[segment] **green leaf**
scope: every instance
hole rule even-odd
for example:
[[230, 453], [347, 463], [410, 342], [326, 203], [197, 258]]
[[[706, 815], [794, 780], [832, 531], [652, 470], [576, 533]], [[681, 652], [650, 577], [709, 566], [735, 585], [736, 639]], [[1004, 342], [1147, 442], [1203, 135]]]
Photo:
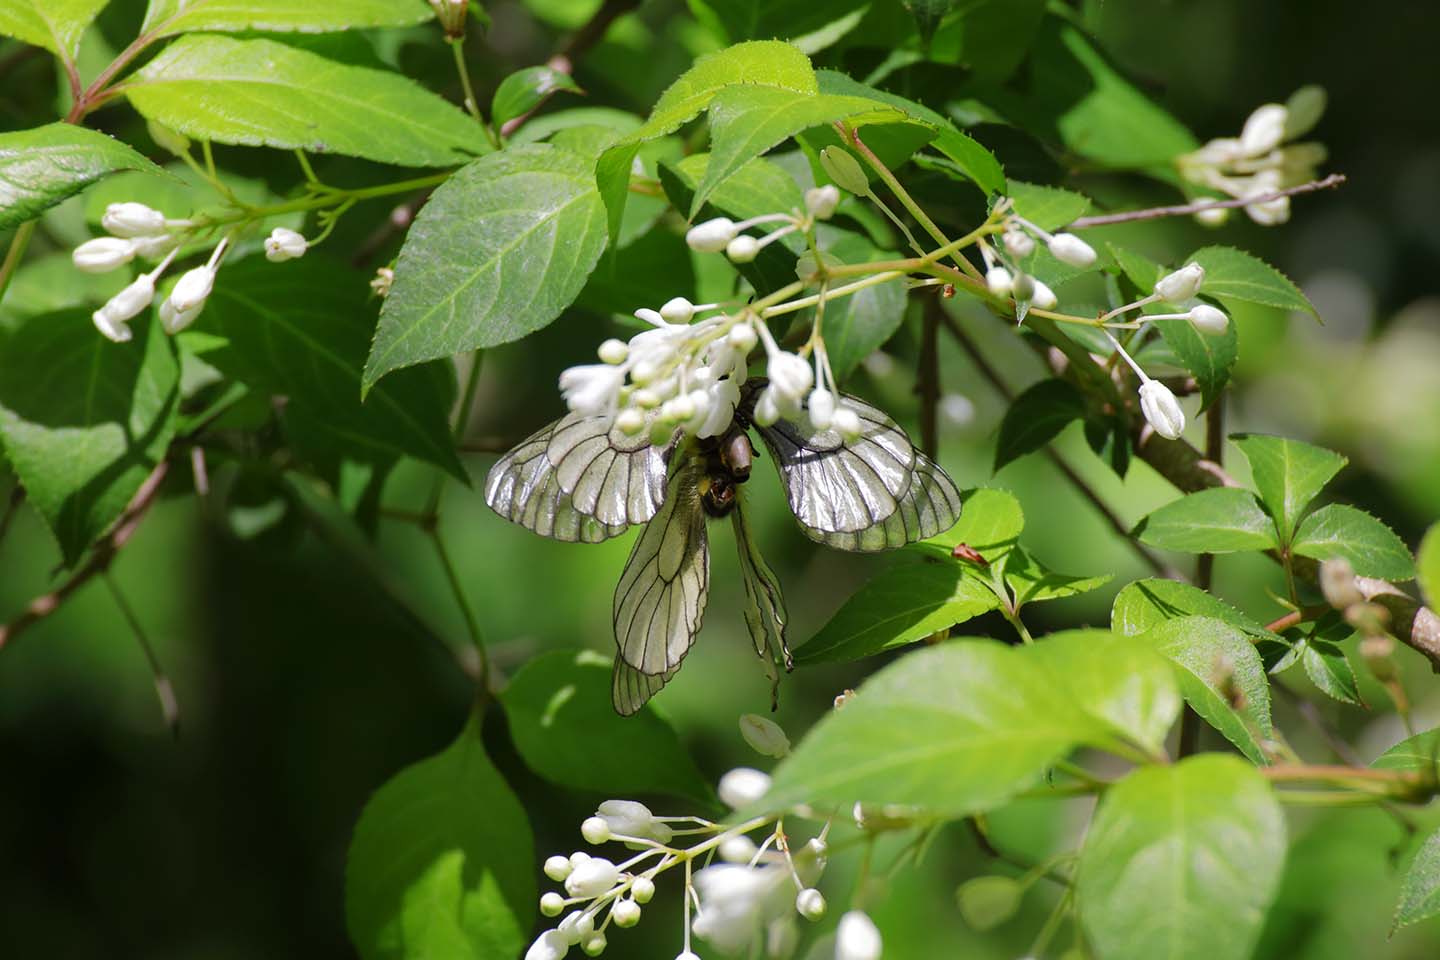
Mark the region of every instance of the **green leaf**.
[[1316, 687], [1329, 696], [1341, 702], [1357, 706], [1364, 706], [1355, 673], [1343, 650], [1335, 644], [1321, 640], [1309, 639], [1304, 642], [1302, 661], [1306, 673]]
[[[890, 340], [903, 323], [907, 302], [906, 290], [901, 280], [897, 279], [865, 288], [850, 296], [827, 302], [823, 322], [825, 345], [833, 372], [842, 385], [865, 358]], [[863, 235], [821, 224], [817, 229], [817, 247], [843, 264], [856, 264], [897, 258], [895, 252], [880, 250]], [[802, 313], [802, 323], [812, 322], [814, 311]]]
[[1045, 230], [1054, 231], [1085, 215], [1091, 205], [1089, 198], [1075, 192], [1058, 188], [1013, 180], [1009, 181], [1009, 197], [1013, 200], [1015, 212]]
[[29, 130], [0, 134], [0, 232], [32, 219], [110, 173], [126, 170], [158, 171], [154, 164], [125, 144], [106, 135], [70, 124], [57, 122]]
[[322, 255], [310, 254], [302, 260], [276, 265], [255, 256], [225, 268], [194, 330], [223, 337], [223, 343], [204, 353], [205, 361], [232, 378], [265, 393], [288, 398], [284, 417], [303, 416], [306, 427], [329, 433], [352, 460], [387, 462], [406, 454], [439, 467], [466, 483], [467, 475], [456, 454], [448, 423], [453, 396], [453, 376], [448, 368], [438, 364], [402, 372], [370, 392], [362, 404], [360, 389], [362, 372], [373, 329], [374, 306], [363, 276]]
[[1440, 913], [1440, 831], [1436, 831], [1429, 836], [1416, 855], [1405, 875], [1402, 885], [1401, 896], [1392, 925], [1392, 931], [1401, 927], [1430, 918]]
[[1332, 504], [1314, 511], [1301, 522], [1292, 547], [1294, 553], [1320, 560], [1338, 557], [1348, 560], [1358, 575], [1394, 581], [1408, 580], [1416, 574], [1413, 559], [1403, 541], [1384, 523], [1358, 508], [1340, 504]]
[[956, 892], [957, 905], [966, 924], [975, 930], [984, 932], [1000, 925], [1012, 917], [1018, 910], [1026, 888], [1013, 878], [995, 875], [978, 877], [961, 884]]
[[1416, 557], [1417, 578], [1422, 594], [1426, 602], [1432, 609], [1440, 604], [1440, 523], [1431, 527], [1422, 540]]
[[922, 36], [927, 37], [932, 35], [946, 15], [961, 5], [961, 0], [903, 0], [904, 7], [911, 13]]
[[1001, 606], [998, 596], [959, 561], [948, 559], [897, 565], [882, 572], [848, 598], [828, 623], [795, 653], [797, 663], [837, 662], [850, 661], [923, 640], [938, 632]]
[[1273, 736], [1269, 682], [1263, 662], [1248, 638], [1232, 625], [1210, 617], [1192, 616], [1162, 621], [1140, 636], [1177, 665], [1182, 696], [1198, 714], [1230, 740], [1252, 761], [1261, 765], [1268, 762], [1259, 740]]
[[1374, 768], [1417, 772], [1427, 777], [1440, 776], [1440, 727], [1408, 738], [1387, 750], [1370, 765]]
[[820, 4], [809, 0], [695, 0], [711, 13], [730, 41], [777, 38], [794, 41], [801, 41], [813, 34], [824, 33], [826, 28], [836, 24], [843, 24], [870, 5], [870, 0], [829, 0]]
[[1018, 500], [1009, 491], [987, 488], [976, 488], [962, 493], [963, 510], [959, 521], [949, 530], [936, 537], [912, 546], [911, 550], [950, 560], [954, 546], [963, 544], [977, 551], [991, 564], [1014, 548], [1024, 527], [1024, 515]]
[[581, 89], [570, 75], [548, 66], [535, 66], [512, 73], [503, 80], [496, 90], [492, 100], [491, 121], [497, 128], [510, 120], [530, 112], [558, 90], [581, 94]]
[[108, 300], [130, 282], [131, 275], [123, 269], [103, 274], [91, 274], [77, 271], [68, 251], [53, 253], [27, 260], [16, 273], [5, 295], [0, 320], [0, 330], [8, 329], [21, 321], [37, 315], [102, 303]]
[[713, 792], [668, 722], [651, 706], [630, 717], [618, 717], [611, 704], [611, 664], [609, 659], [588, 651], [556, 650], [530, 660], [512, 678], [501, 696], [512, 739], [528, 767], [545, 778], [564, 787], [614, 796], [662, 793], [706, 803], [713, 802]]
[[618, 232], [627, 197], [632, 161], [641, 144], [673, 132], [707, 108], [717, 93], [726, 87], [743, 84], [813, 95], [818, 92], [814, 72], [807, 57], [791, 44], [768, 40], [741, 43], [701, 58], [661, 95], [644, 124], [602, 154], [595, 168], [595, 180], [608, 214], [609, 236], [614, 237]]
[[158, 37], [193, 31], [234, 32], [252, 30], [274, 32], [300, 31], [310, 33], [380, 27], [410, 26], [430, 19], [433, 14], [424, 0], [329, 0], [319, 3], [298, 3], [293, 0], [150, 0], [141, 32]]
[[1050, 570], [1032, 557], [1021, 546], [1016, 546], [1006, 557], [1004, 565], [1004, 579], [1012, 594], [1015, 611], [1030, 603], [1076, 596], [1102, 587], [1112, 579], [1114, 575], [1081, 576], [1060, 574]]
[[5, 339], [0, 355], [0, 443], [29, 499], [58, 540], [65, 564], [70, 567], [116, 521], [150, 472], [163, 459], [174, 433], [179, 370], [172, 343], [144, 314], [133, 322], [134, 340], [118, 345], [101, 337], [86, 310], [33, 317]]
[[1226, 553], [1239, 551], [1272, 549], [1278, 547], [1273, 522], [1262, 510], [1254, 495], [1247, 490], [1221, 487], [1190, 494], [1157, 509], [1140, 521], [1134, 532], [1143, 542], [1156, 547], [1194, 553]]
[[1187, 758], [1174, 765], [1140, 768], [1107, 791], [1096, 812], [1080, 854], [1075, 887], [1080, 921], [1097, 955], [1110, 960], [1247, 960], [1259, 936], [1266, 911], [1277, 891], [1285, 854], [1286, 821], [1273, 791], [1258, 772], [1236, 757], [1209, 754]]
[[1262, 501], [1276, 522], [1282, 543], [1289, 542], [1297, 524], [1312, 500], [1347, 463], [1347, 458], [1332, 451], [1287, 438], [1254, 434], [1236, 434], [1231, 437], [1250, 463], [1254, 482]]
[[1327, 104], [1327, 94], [1323, 87], [1316, 85], [1307, 85], [1297, 89], [1286, 101], [1287, 115], [1285, 125], [1285, 140], [1293, 140], [1311, 131], [1324, 114]]
[[109, 0], [6, 0], [0, 7], [0, 35], [14, 37], [22, 41], [45, 48], [72, 62], [77, 54], [81, 36]]
[[[1063, 692], [1077, 709], [1097, 727], [1127, 743], [1139, 744], [1152, 755], [1163, 756], [1163, 743], [1181, 708], [1181, 698], [1171, 669], [1162, 656], [1158, 656], [1145, 643], [1104, 630], [1082, 629], [1052, 633], [1034, 645], [1034, 653], [1050, 673], [1052, 691]], [[1006, 565], [1014, 560], [1013, 552]]]
[[576, 154], [537, 143], [509, 149], [469, 163], [433, 193], [408, 232], [395, 269], [395, 282], [384, 304], [363, 380], [367, 389], [388, 372], [415, 363], [516, 340], [551, 323], [579, 294], [605, 247], [604, 210], [586, 162]]
[[1221, 395], [1238, 356], [1238, 336], [1234, 322], [1227, 324], [1225, 331], [1216, 335], [1198, 331], [1187, 319], [1166, 319], [1153, 321], [1165, 342], [1172, 349], [1184, 368], [1194, 376], [1202, 394], [1201, 411], [1205, 410]]
[[1148, 578], [1135, 581], [1123, 588], [1115, 599], [1112, 607], [1111, 628], [1117, 632], [1127, 635], [1141, 634], [1168, 620], [1191, 616], [1200, 616], [1223, 621], [1257, 638], [1272, 638], [1276, 636], [1257, 621], [1207, 592], [1191, 585], [1167, 579]]
[[1106, 243], [1107, 248], [1121, 270], [1143, 295], [1148, 295], [1153, 292], [1154, 284], [1168, 272], [1156, 262], [1143, 255], [1114, 243]]
[[294, 47], [264, 39], [241, 40], [217, 35], [191, 35], [173, 42], [123, 86], [133, 105], [143, 115], [188, 136], [224, 143], [335, 153], [406, 166], [450, 166], [491, 150], [479, 126], [466, 113], [404, 77], [385, 71], [341, 64]]
[[1197, 251], [1188, 259], [1203, 266], [1206, 272], [1201, 292], [1224, 301], [1232, 300], [1309, 313], [1318, 317], [1317, 311], [1300, 290], [1280, 271], [1250, 254], [1231, 247], [1211, 246]]
[[366, 806], [355, 829], [346, 870], [345, 905], [348, 933], [363, 960], [407, 960], [418, 957], [475, 958], [518, 957], [529, 934], [535, 910], [534, 858], [530, 826], [524, 809], [485, 753], [477, 720], [471, 719], [457, 740], [442, 752], [405, 769], [379, 789]]
[[1085, 397], [1067, 381], [1055, 378], [1036, 383], [1017, 396], [1006, 411], [1000, 425], [993, 470], [997, 472], [1011, 461], [1042, 448], [1062, 432], [1071, 421], [1084, 418], [1086, 411]]

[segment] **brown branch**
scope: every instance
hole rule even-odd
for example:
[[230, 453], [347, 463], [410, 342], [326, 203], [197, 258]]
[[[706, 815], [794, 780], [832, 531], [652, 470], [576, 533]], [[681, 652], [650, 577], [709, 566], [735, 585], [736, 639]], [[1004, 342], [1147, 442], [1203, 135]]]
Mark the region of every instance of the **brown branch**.
[[0, 625], [0, 651], [25, 630], [52, 614], [77, 591], [97, 575], [106, 572], [117, 554], [131, 538], [155, 501], [169, 469], [168, 461], [161, 460], [145, 479], [127, 507], [112, 527], [110, 533], [92, 548], [89, 559], [57, 588], [32, 600], [21, 615], [7, 624]]
[[923, 297], [922, 333], [916, 387], [920, 400], [919, 412], [921, 443], [922, 450], [933, 459], [938, 458], [938, 426], [937, 417], [940, 395], [940, 380], [938, 350], [938, 328], [945, 311], [939, 296]]
[[1278, 199], [1338, 187], [1346, 182], [1347, 178], [1342, 174], [1332, 174], [1322, 179], [1248, 198], [1238, 199], [1201, 201], [1188, 204], [1166, 206], [1079, 218], [1069, 224], [1068, 229], [1079, 229], [1177, 216], [1185, 216], [1208, 210], [1236, 208], [1265, 203]]

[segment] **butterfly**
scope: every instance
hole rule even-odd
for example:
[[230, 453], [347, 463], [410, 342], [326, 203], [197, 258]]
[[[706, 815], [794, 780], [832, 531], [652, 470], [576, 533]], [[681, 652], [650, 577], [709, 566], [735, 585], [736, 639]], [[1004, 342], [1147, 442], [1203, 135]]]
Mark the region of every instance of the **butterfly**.
[[753, 428], [776, 464], [790, 508], [807, 538], [847, 552], [882, 551], [934, 536], [950, 528], [960, 517], [961, 498], [954, 481], [881, 410], [854, 397], [841, 398], [861, 417], [862, 433], [850, 441], [831, 429], [817, 429], [804, 417], [763, 426], [754, 421], [754, 406], [766, 381], [754, 377], [743, 386], [732, 424], [721, 436], [697, 440], [678, 432], [659, 445], [647, 435], [629, 436], [614, 427], [611, 416], [569, 414], [534, 433], [498, 460], [487, 476], [484, 499], [498, 514], [541, 535], [567, 542], [599, 542], [644, 523], [617, 585], [611, 612], [617, 651], [612, 679], [612, 701], [620, 715], [633, 715], [676, 674], [702, 626], [709, 589], [708, 520], [730, 517], [740, 557], [747, 627], [775, 691], [780, 669], [793, 666], [785, 636], [786, 614], [778, 580], [755, 545], [740, 493], [756, 454], [748, 432]]

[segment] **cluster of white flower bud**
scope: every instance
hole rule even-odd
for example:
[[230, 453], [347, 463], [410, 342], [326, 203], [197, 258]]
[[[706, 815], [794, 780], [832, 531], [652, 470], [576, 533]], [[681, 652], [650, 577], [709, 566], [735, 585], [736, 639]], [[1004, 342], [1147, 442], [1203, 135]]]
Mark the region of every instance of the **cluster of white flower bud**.
[[1052, 255], [1061, 262], [1080, 269], [1090, 269], [1097, 261], [1096, 250], [1075, 234], [1066, 232], [1052, 233], [1014, 213], [1004, 216], [1001, 242], [993, 250], [991, 244], [981, 239], [978, 245], [986, 266], [985, 280], [988, 291], [996, 297], [1011, 298], [1041, 310], [1052, 310], [1058, 303], [1058, 298], [1049, 286], [1023, 269], [1023, 262], [1036, 250], [1037, 240], [1044, 243]]
[[[1239, 200], [1258, 198], [1313, 180], [1326, 157], [1324, 145], [1314, 142], [1298, 143], [1288, 142], [1307, 131], [1323, 108], [1323, 95], [1312, 92], [1303, 102], [1309, 107], [1317, 97], [1321, 104], [1307, 111], [1310, 115], [1297, 122], [1295, 107], [1273, 103], [1260, 106], [1248, 117], [1239, 136], [1213, 139], [1197, 150], [1175, 159], [1180, 172], [1188, 181]], [[1245, 205], [1244, 210], [1254, 222], [1267, 226], [1286, 222], [1290, 214], [1290, 197], [1276, 197]], [[1211, 226], [1224, 223], [1229, 210], [1216, 207], [1197, 214], [1197, 219]], [[1309, 92], [1301, 90], [1292, 104]]]
[[[828, 220], [834, 213], [841, 199], [839, 189], [831, 184], [808, 189], [804, 195], [805, 213], [798, 212], [764, 214], [737, 222], [725, 217], [712, 218], [694, 226], [686, 234], [687, 244], [695, 251], [705, 253], [724, 252], [733, 263], [747, 263], [753, 261], [766, 246], [794, 232], [811, 230], [816, 220]], [[780, 221], [784, 225], [759, 238], [743, 232], [751, 227]]]

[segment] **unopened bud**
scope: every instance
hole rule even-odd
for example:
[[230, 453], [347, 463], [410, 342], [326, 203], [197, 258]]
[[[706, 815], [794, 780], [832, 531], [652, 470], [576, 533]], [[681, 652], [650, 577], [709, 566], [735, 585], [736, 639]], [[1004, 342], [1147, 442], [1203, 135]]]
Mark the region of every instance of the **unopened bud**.
[[308, 241], [296, 231], [277, 226], [264, 241], [265, 256], [269, 262], [282, 262], [303, 256], [308, 250]]
[[1326, 600], [1334, 609], [1343, 610], [1366, 601], [1358, 586], [1353, 568], [1349, 561], [1341, 556], [1323, 560], [1319, 570], [1319, 584]]
[[1012, 289], [1011, 294], [1016, 301], [1028, 301], [1033, 299], [1036, 291], [1036, 283], [1033, 277], [1024, 273], [1016, 273], [1012, 279]]
[[[836, 406], [835, 394], [822, 388], [816, 388], [809, 396], [807, 403], [807, 410], [811, 422], [817, 430], [828, 430], [832, 424]], [[780, 730], [771, 721], [753, 714], [748, 714], [741, 718], [741, 728], [749, 742], [764, 754], [766, 751], [757, 746], [746, 726], [748, 718], [768, 724], [777, 731]], [[780, 757], [784, 754], [766, 754]], [[780, 733], [782, 740], [784, 735]]]
[[77, 268], [84, 272], [96, 274], [108, 272], [131, 261], [135, 255], [135, 246], [130, 240], [117, 237], [100, 237], [81, 243], [72, 253], [72, 261]]
[[1140, 407], [1144, 417], [1157, 434], [1167, 439], [1177, 439], [1183, 431], [1185, 424], [1185, 417], [1175, 396], [1164, 384], [1157, 380], [1149, 380], [1139, 388]]
[[721, 860], [731, 863], [748, 863], [759, 851], [754, 841], [744, 834], [738, 834], [726, 838], [722, 841], [718, 849], [718, 854]]
[[641, 876], [634, 879], [631, 886], [631, 895], [636, 902], [642, 904], [648, 903], [653, 898], [655, 891], [655, 885], [651, 879]]
[[468, 9], [468, 0], [429, 0], [429, 4], [435, 13], [437, 20], [448, 38], [457, 39], [464, 37], [466, 17]]
[[565, 898], [558, 893], [552, 891], [544, 894], [540, 900], [540, 912], [547, 917], [556, 917], [565, 910]]
[[823, 149], [820, 154], [820, 163], [827, 175], [841, 188], [848, 192], [862, 197], [869, 195], [870, 191], [868, 178], [857, 160], [844, 148], [832, 145]]
[[561, 882], [571, 873], [572, 867], [568, 858], [563, 856], [555, 855], [546, 859], [543, 868], [545, 875], [556, 882]]
[[757, 341], [757, 335], [752, 325], [744, 322], [731, 328], [727, 336], [728, 342], [734, 349], [742, 354], [748, 353], [755, 345]]
[[104, 305], [92, 314], [92, 320], [103, 335], [116, 342], [130, 341], [132, 335], [126, 323], [152, 303], [155, 291], [154, 283], [148, 274], [143, 274], [116, 294]]
[[208, 266], [201, 266], [188, 271], [179, 278], [171, 292], [169, 299], [177, 312], [188, 312], [201, 306], [212, 292], [215, 275], [215, 270]]
[[688, 324], [694, 315], [695, 307], [689, 300], [683, 297], [675, 297], [665, 303], [659, 310], [660, 316], [666, 321], [673, 324]]
[[1022, 229], [1014, 228], [1006, 231], [1003, 236], [1003, 243], [1010, 256], [1017, 260], [1022, 260], [1033, 252], [1035, 244], [1034, 239]]
[[614, 365], [622, 363], [628, 355], [628, 346], [625, 342], [615, 338], [609, 338], [602, 342], [597, 351], [597, 355], [603, 363]]
[[1288, 115], [1287, 107], [1277, 104], [1265, 104], [1256, 109], [1248, 118], [1242, 130], [1240, 138], [1240, 146], [1245, 155], [1252, 157], [1267, 153], [1276, 148], [1283, 141]]
[[155, 236], [166, 232], [166, 216], [161, 212], [138, 202], [125, 202], [108, 205], [100, 224], [115, 237], [132, 238], [142, 236]]
[[857, 412], [848, 405], [839, 405], [836, 410], [832, 419], [831, 428], [841, 435], [846, 442], [852, 442], [860, 438], [863, 433], [863, 424]]
[[722, 217], [705, 221], [691, 228], [686, 235], [686, 243], [695, 251], [705, 253], [722, 252], [736, 235], [735, 223], [727, 218]]
[[760, 251], [759, 240], [747, 234], [743, 234], [734, 238], [726, 245], [725, 250], [727, 256], [733, 263], [747, 263], [753, 261]]
[[718, 784], [718, 793], [721, 800], [733, 809], [740, 809], [758, 802], [770, 788], [771, 780], [770, 776], [752, 768], [741, 767], [730, 770], [722, 776]]
[[645, 415], [639, 410], [632, 408], [623, 409], [615, 418], [615, 427], [628, 436], [637, 436], [644, 430], [646, 423]]
[[1210, 335], [1222, 335], [1228, 327], [1229, 318], [1223, 311], [1207, 304], [1197, 304], [1188, 312], [1188, 318], [1191, 324], [1200, 332]]
[[183, 311], [177, 309], [172, 299], [168, 298], [160, 304], [158, 313], [163, 329], [169, 335], [177, 334], [190, 326], [199, 315], [203, 307], [203, 303], [189, 310]]
[[1033, 307], [1043, 310], [1052, 310], [1058, 303], [1058, 298], [1050, 287], [1038, 279], [1033, 279], [1034, 291], [1030, 299]]
[[826, 909], [826, 902], [820, 891], [814, 888], [805, 888], [798, 893], [795, 904], [797, 912], [807, 920], [818, 921], [824, 916]]
[[1217, 228], [1224, 225], [1228, 221], [1231, 209], [1223, 207], [1212, 207], [1195, 212], [1194, 219], [1202, 225], [1213, 228]]
[[603, 932], [593, 931], [581, 939], [580, 945], [583, 952], [589, 957], [598, 957], [603, 953], [608, 944]]
[[828, 184], [823, 186], [812, 188], [805, 192], [804, 199], [807, 211], [818, 220], [828, 220], [834, 213], [840, 200], [839, 188], [832, 184]]
[[873, 921], [863, 911], [851, 910], [844, 915], [837, 926], [836, 937], [835, 960], [881, 960], [883, 945], [880, 933]]
[[993, 296], [1007, 298], [1011, 296], [1014, 284], [1013, 278], [1009, 271], [998, 265], [989, 269], [984, 276], [988, 290]]
[[1393, 683], [1398, 677], [1398, 672], [1392, 657], [1395, 647], [1395, 641], [1387, 634], [1364, 635], [1358, 647], [1362, 658], [1378, 681], [1385, 684]]
[[581, 829], [582, 837], [589, 843], [596, 845], [605, 843], [610, 839], [611, 835], [610, 827], [606, 820], [597, 816], [588, 817], [582, 824]]
[[622, 899], [615, 903], [611, 913], [611, 918], [617, 927], [624, 928], [634, 927], [639, 921], [642, 913], [641, 907], [632, 899]]
[[1161, 299], [1174, 303], [1178, 303], [1191, 299], [1199, 292], [1205, 277], [1205, 270], [1199, 263], [1191, 262], [1164, 277], [1155, 284], [1154, 291]]
[[1069, 233], [1060, 233], [1053, 236], [1048, 245], [1051, 254], [1064, 263], [1082, 269], [1093, 266], [1097, 258], [1095, 250], [1087, 243], [1076, 235]]

